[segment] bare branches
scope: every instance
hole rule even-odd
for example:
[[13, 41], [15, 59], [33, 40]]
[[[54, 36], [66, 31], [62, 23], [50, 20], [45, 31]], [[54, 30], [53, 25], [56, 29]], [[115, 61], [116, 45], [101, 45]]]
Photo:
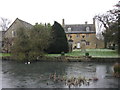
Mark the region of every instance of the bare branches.
[[112, 23], [116, 22], [117, 20], [118, 13], [117, 15], [118, 10], [114, 9], [114, 10], [107, 11], [105, 14], [97, 15], [94, 17], [95, 19], [101, 22], [106, 30], [108, 30]]
[[10, 25], [11, 21], [6, 18], [0, 17], [0, 26], [3, 31], [7, 30], [9, 25]]
[[[117, 30], [116, 32], [117, 28], [116, 30], [117, 26], [118, 18], [118, 13], [119, 11], [115, 9], [108, 11], [105, 13], [100, 15], [96, 15], [94, 18], [100, 23], [97, 23], [98, 28], [99, 32], [98, 35], [100, 36], [102, 34], [104, 38], [105, 46], [106, 49], [108, 43], [111, 42], [112, 42], [116, 43], [117, 39], [116, 35], [117, 37]], [[113, 39], [113, 35], [114, 33], [114, 37]]]

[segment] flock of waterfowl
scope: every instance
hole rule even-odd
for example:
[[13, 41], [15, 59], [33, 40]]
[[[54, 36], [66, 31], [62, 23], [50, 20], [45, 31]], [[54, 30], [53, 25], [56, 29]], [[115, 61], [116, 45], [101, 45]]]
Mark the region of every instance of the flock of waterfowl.
[[[79, 87], [83, 85], [89, 86], [91, 84], [89, 83], [93, 81], [94, 82], [95, 82], [99, 80], [97, 77], [88, 78], [82, 77], [81, 76], [77, 77], [77, 78], [73, 76], [73, 77], [68, 78], [65, 76], [61, 76], [60, 78], [60, 75], [56, 75], [56, 73], [52, 74], [50, 74], [49, 79], [52, 80], [57, 83], [58, 82], [63, 82], [66, 86], [67, 84], [68, 88], [74, 87], [77, 86]], [[49, 84], [48, 82], [47, 85]]]
[[[91, 84], [89, 83], [93, 81], [94, 82], [95, 82], [99, 80], [97, 77], [94, 77], [86, 79], [85, 77], [80, 77], [82, 76], [77, 77], [77, 78], [73, 76], [74, 77], [68, 78], [66, 76], [62, 76], [58, 75], [55, 73], [54, 73], [49, 75], [49, 79], [52, 80], [57, 83], [58, 82], [65, 82], [63, 83], [69, 87], [67, 88], [71, 88], [71, 86], [79, 86], [79, 87], [83, 85], [89, 86]], [[24, 63], [26, 64], [30, 64], [30, 62], [26, 62], [28, 63]], [[47, 84], [48, 85], [49, 85], [48, 81]], [[90, 64], [89, 66], [91, 66]]]

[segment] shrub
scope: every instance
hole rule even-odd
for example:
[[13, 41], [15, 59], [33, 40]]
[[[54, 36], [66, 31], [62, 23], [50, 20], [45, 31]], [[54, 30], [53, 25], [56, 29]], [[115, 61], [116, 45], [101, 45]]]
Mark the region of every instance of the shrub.
[[23, 61], [36, 60], [36, 58], [44, 55], [44, 51], [49, 45], [50, 39], [49, 41], [50, 35], [50, 31], [49, 33], [50, 26], [48, 27], [49, 26], [45, 26], [41, 24], [37, 24], [31, 29], [19, 28], [16, 33], [17, 33], [17, 35], [14, 39], [14, 43], [11, 48], [11, 52], [14, 56], [13, 55], [13, 59]]
[[63, 52], [61, 52], [61, 56], [65, 56], [65, 53]]
[[120, 75], [120, 64], [118, 63], [116, 63], [113, 68], [114, 68], [114, 73], [119, 73]]
[[89, 53], [85, 53], [85, 56], [89, 56]]

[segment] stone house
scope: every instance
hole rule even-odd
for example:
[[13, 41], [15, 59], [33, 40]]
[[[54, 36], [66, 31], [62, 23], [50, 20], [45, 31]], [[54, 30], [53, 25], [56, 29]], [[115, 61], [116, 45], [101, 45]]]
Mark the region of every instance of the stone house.
[[2, 52], [2, 31], [0, 31], [0, 52]]
[[[104, 41], [102, 40], [97, 39], [96, 36], [96, 34], [95, 23], [93, 19], [93, 24], [88, 24], [86, 21], [85, 24], [77, 24], [65, 25], [64, 20], [64, 18], [62, 24], [62, 25], [65, 31], [68, 41], [71, 42], [72, 48], [74, 48], [75, 50], [75, 48], [79, 49], [82, 48], [82, 44], [84, 41], [85, 45], [85, 48], [91, 49], [91, 48], [95, 49], [93, 48], [104, 48]], [[4, 42], [4, 46], [3, 51], [6, 52], [10, 52], [10, 49], [13, 44], [13, 41], [14, 39], [17, 35], [17, 30], [19, 30], [19, 28], [23, 28], [27, 30], [31, 30], [29, 29], [34, 28], [32, 27], [34, 26], [29, 23], [25, 21], [21, 20], [17, 18], [16, 19], [7, 30], [4, 34], [4, 38], [3, 36]]]
[[62, 25], [65, 30], [65, 31], [68, 41], [72, 41], [72, 45], [73, 49], [78, 49], [82, 48], [82, 42], [86, 43], [85, 44], [85, 48], [88, 49], [103, 48], [104, 48], [104, 41], [103, 40], [99, 40], [96, 36], [96, 34], [95, 21], [93, 18], [93, 24], [88, 24], [86, 21], [85, 24], [74, 24], [66, 25], [64, 21], [64, 20], [63, 18]]
[[10, 48], [12, 44], [13, 46], [13, 41], [14, 39], [17, 35], [17, 30], [21, 29], [19, 28], [23, 28], [27, 30], [28, 30], [32, 28], [33, 28], [33, 24], [32, 26], [31, 24], [26, 22], [26, 21], [21, 20], [17, 18], [16, 19], [10, 26], [7, 30], [4, 35], [4, 50], [2, 51], [9, 52], [10, 52]]
[[5, 31], [0, 31], [0, 52], [2, 52], [3, 45], [4, 41], [3, 43], [3, 38]]

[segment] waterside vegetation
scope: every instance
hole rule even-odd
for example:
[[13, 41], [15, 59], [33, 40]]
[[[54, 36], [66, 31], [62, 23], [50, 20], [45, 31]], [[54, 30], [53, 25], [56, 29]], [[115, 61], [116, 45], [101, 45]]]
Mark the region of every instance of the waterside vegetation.
[[120, 63], [116, 63], [116, 65], [115, 63], [113, 67], [114, 71], [114, 76], [116, 77], [120, 77]]
[[[28, 60], [32, 62], [33, 61], [55, 61], [56, 63], [56, 61], [60, 62], [58, 61], [62, 62], [60, 61], [69, 62], [74, 62], [89, 61], [93, 61], [106, 62], [104, 61], [109, 62], [114, 61], [114, 62], [119, 60], [120, 57], [118, 56], [117, 51], [113, 50], [105, 49], [86, 49], [86, 52], [82, 52], [79, 50], [75, 50], [71, 52], [67, 53], [57, 54], [45, 54], [44, 56], [40, 56], [38, 57], [34, 60]], [[12, 54], [0, 54], [4, 57], [2, 58], [9, 58], [11, 56], [12, 58]], [[18, 60], [20, 59], [16, 60], [16, 61], [20, 61]]]

